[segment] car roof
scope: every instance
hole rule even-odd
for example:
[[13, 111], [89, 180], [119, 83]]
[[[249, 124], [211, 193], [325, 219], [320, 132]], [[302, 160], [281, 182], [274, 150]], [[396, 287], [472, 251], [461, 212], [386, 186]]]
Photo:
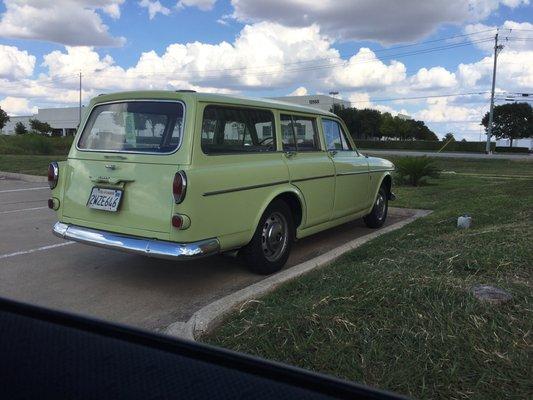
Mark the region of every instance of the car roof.
[[119, 92], [100, 95], [93, 99], [92, 103], [98, 103], [121, 100], [134, 99], [151, 99], [170, 100], [174, 99], [193, 100], [204, 102], [229, 104], [247, 106], [253, 106], [288, 111], [322, 115], [337, 118], [335, 114], [320, 109], [277, 100], [261, 98], [255, 98], [235, 95], [195, 92], [183, 90], [179, 91], [137, 91]]

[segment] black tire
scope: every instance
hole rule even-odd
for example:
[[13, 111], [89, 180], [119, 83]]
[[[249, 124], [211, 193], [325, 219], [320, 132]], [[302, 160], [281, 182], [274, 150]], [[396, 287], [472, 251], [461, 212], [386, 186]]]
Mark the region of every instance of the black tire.
[[364, 217], [364, 221], [367, 226], [371, 228], [378, 228], [382, 227], [386, 220], [388, 211], [388, 194], [386, 189], [384, 185], [382, 185], [379, 190], [374, 203], [372, 210], [369, 214]]
[[262, 216], [252, 239], [249, 244], [242, 248], [240, 253], [248, 267], [254, 273], [265, 275], [274, 273], [282, 269], [286, 262], [289, 256], [294, 236], [294, 226], [292, 213], [288, 205], [282, 200], [276, 200], [269, 205]]

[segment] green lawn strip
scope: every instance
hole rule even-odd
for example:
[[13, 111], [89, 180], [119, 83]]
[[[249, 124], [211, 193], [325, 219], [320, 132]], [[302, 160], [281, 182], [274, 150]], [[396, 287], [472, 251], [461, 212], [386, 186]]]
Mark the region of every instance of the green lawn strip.
[[[532, 246], [533, 180], [491, 180], [462, 176], [446, 176], [420, 188], [397, 187], [398, 206], [432, 209], [432, 214], [399, 230], [380, 237], [343, 257], [333, 264], [289, 283], [232, 315], [214, 332], [203, 340], [221, 346], [349, 379], [419, 398], [526, 398], [531, 392], [531, 333], [533, 329], [531, 277], [533, 254]], [[508, 290], [514, 297], [511, 302], [496, 307], [480, 303], [468, 291], [474, 284], [489, 284]], [[473, 218], [473, 228], [466, 230], [456, 230], [456, 216], [468, 212]], [[513, 174], [520, 172], [520, 163], [506, 171]]]
[[25, 174], [46, 176], [48, 166], [51, 161], [61, 161], [66, 159], [66, 156], [60, 155], [8, 155], [0, 154], [0, 171], [21, 173]]
[[[452, 171], [460, 173], [474, 173], [488, 175], [520, 175], [533, 176], [533, 156], [531, 161], [502, 159], [488, 159], [448, 158], [433, 158], [437, 167], [443, 171]], [[394, 162], [401, 157], [395, 156], [384, 156], [381, 158], [385, 158]]]

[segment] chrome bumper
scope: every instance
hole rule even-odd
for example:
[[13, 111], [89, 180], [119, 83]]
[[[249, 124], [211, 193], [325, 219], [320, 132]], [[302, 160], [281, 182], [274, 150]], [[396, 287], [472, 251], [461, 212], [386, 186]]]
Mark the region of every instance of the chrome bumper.
[[122, 235], [100, 230], [91, 229], [74, 225], [57, 222], [53, 228], [54, 235], [62, 238], [100, 247], [153, 257], [174, 260], [189, 260], [199, 258], [218, 253], [220, 249], [220, 245], [218, 239], [214, 238], [191, 243], [178, 243], [153, 239], [146, 239], [138, 237]]

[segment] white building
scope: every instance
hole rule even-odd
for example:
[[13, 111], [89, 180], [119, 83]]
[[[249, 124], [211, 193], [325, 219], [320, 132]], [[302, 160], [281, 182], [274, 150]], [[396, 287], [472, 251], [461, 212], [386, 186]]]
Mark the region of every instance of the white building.
[[[531, 138], [527, 138], [513, 139], [512, 146], [513, 147], [526, 147], [531, 151], [533, 151], [533, 137], [529, 137]], [[501, 147], [511, 147], [510, 144], [510, 139], [498, 139], [496, 142], [496, 146]]]
[[294, 96], [274, 97], [270, 99], [276, 100], [283, 101], [300, 105], [305, 106], [314, 107], [320, 109], [324, 111], [331, 111], [333, 104], [340, 105], [347, 108], [351, 106], [351, 102], [325, 95], [307, 95], [303, 96]]
[[10, 135], [15, 133], [15, 127], [18, 122], [22, 122], [29, 131], [31, 128], [29, 123], [30, 119], [36, 119], [42, 122], [48, 123], [53, 129], [54, 133], [63, 135], [75, 134], [79, 120], [79, 107], [65, 107], [63, 108], [46, 108], [38, 109], [38, 113], [30, 116], [10, 116], [10, 120], [6, 124], [2, 130], [1, 133]]

